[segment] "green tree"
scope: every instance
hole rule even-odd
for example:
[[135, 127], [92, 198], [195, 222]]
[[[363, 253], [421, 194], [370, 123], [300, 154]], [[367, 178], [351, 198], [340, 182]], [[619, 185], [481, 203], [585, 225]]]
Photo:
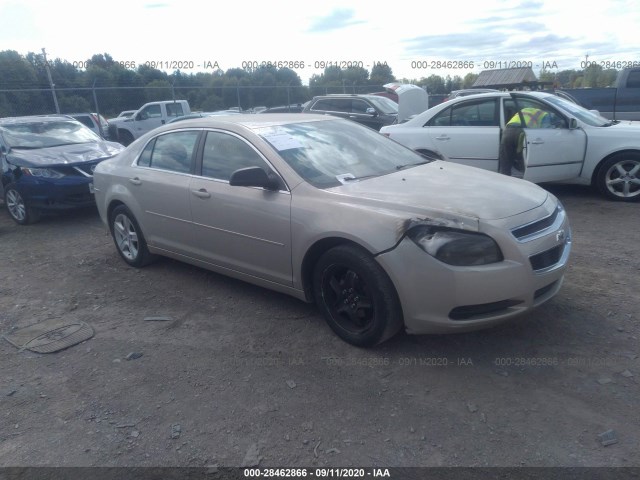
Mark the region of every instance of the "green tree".
[[584, 71], [584, 76], [583, 87], [597, 87], [599, 78], [602, 73], [602, 67], [595, 63], [591, 63]]
[[473, 73], [469, 73], [465, 75], [465, 76], [462, 83], [462, 87], [463, 89], [467, 89], [472, 88], [473, 85], [477, 79], [479, 75]]
[[91, 112], [95, 110], [92, 105], [85, 97], [77, 95], [68, 95], [63, 93], [63, 94], [58, 95], [58, 100], [60, 112], [64, 114], [66, 113], [85, 112]]
[[386, 64], [382, 64], [378, 63], [372, 67], [371, 72], [368, 84], [376, 86], [381, 86], [396, 81], [391, 68]]
[[612, 87], [616, 86], [616, 80], [618, 75], [618, 71], [614, 69], [606, 69], [608, 70], [603, 70], [601, 74], [598, 79], [597, 83], [599, 87]]
[[19, 90], [14, 92], [6, 92], [0, 93], [0, 116], [9, 116], [50, 113], [55, 112], [52, 97], [49, 92], [36, 92], [18, 91], [30, 88], [46, 87], [49, 85], [40, 83], [35, 66], [16, 51], [7, 50], [0, 52], [0, 88], [4, 89]]
[[440, 75], [433, 74], [428, 77], [420, 80], [419, 85], [422, 86], [426, 86], [427, 90], [429, 94], [443, 94], [448, 93], [445, 86], [445, 81]]
[[147, 83], [145, 90], [146, 102], [169, 100], [173, 99], [173, 94], [172, 85], [169, 81], [165, 80], [155, 80]]

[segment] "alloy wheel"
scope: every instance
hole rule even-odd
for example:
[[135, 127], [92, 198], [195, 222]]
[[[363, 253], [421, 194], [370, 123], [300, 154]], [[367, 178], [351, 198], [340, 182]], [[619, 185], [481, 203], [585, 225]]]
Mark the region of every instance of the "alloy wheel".
[[627, 199], [637, 197], [640, 193], [640, 161], [635, 159], [629, 159], [625, 160], [621, 160], [610, 167], [607, 171], [605, 177], [606, 188], [614, 196]]
[[13, 218], [19, 222], [23, 222], [26, 220], [27, 212], [26, 205], [22, 197], [18, 191], [13, 189], [7, 190], [6, 197], [7, 207], [9, 211]]
[[140, 246], [138, 238], [138, 234], [134, 225], [127, 215], [120, 213], [115, 217], [114, 224], [114, 234], [118, 248], [124, 257], [125, 257], [129, 260], [133, 261], [138, 257]]

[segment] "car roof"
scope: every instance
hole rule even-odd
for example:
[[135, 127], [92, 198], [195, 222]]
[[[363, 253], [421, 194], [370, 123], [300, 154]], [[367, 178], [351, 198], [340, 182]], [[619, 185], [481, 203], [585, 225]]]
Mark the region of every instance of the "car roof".
[[507, 98], [511, 97], [511, 94], [520, 94], [533, 97], [542, 98], [554, 97], [554, 95], [546, 92], [532, 91], [515, 91], [511, 92], [507, 91], [494, 91], [496, 92], [480, 93], [474, 95], [458, 96], [452, 99], [434, 106], [430, 109], [424, 111], [404, 123], [398, 125], [401, 126], [414, 126], [424, 121], [425, 117], [428, 118], [450, 108], [458, 103], [475, 101], [487, 98]]
[[379, 95], [367, 94], [328, 94], [324, 95], [314, 96], [314, 99], [319, 98], [354, 98], [352, 97], [361, 98], [380, 98], [380, 96]]
[[63, 115], [53, 114], [51, 115], [34, 115], [30, 116], [10, 117], [0, 118], [0, 125], [4, 125], [25, 123], [46, 122], [50, 122], [63, 120], [76, 122], [75, 120], [67, 115]]
[[[531, 96], [541, 98], [545, 98], [555, 96], [552, 94], [547, 92], [535, 91], [491, 91], [493, 92], [478, 93], [478, 94], [463, 96], [458, 96], [446, 102], [447, 105], [452, 105], [452, 104], [464, 101], [476, 100], [480, 98], [505, 97], [509, 97], [513, 94]], [[436, 106], [445, 105], [445, 103], [442, 103]]]
[[190, 119], [159, 127], [155, 132], [164, 131], [170, 131], [179, 129], [192, 127], [207, 128], [226, 128], [237, 126], [252, 129], [262, 127], [283, 125], [295, 123], [325, 121], [347, 121], [336, 117], [319, 114], [293, 113], [274, 113], [269, 115], [243, 114], [238, 114], [207, 116], [199, 118]]

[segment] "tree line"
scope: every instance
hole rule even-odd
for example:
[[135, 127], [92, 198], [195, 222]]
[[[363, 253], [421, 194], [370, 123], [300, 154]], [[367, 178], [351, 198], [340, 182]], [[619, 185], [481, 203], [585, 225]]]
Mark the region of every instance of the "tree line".
[[[390, 66], [385, 63], [374, 65], [370, 71], [361, 67], [344, 68], [329, 66], [320, 74], [314, 74], [306, 87], [293, 69], [272, 67], [216, 69], [211, 71], [186, 74], [178, 70], [170, 73], [145, 65], [129, 68], [106, 53], [96, 54], [82, 64], [83, 69], [61, 58], [46, 62], [43, 55], [31, 52], [23, 55], [13, 50], [0, 51], [0, 117], [17, 115], [55, 113], [48, 75], [55, 86], [56, 98], [61, 113], [98, 111], [107, 116], [112, 116], [123, 110], [135, 109], [150, 101], [178, 98], [188, 100], [193, 110], [211, 111], [237, 107], [247, 109], [256, 106], [273, 106], [302, 103], [317, 95], [329, 93], [368, 93], [381, 90], [383, 84], [399, 81], [425, 87], [430, 94], [447, 94], [454, 90], [471, 87], [479, 75], [472, 73], [450, 76], [431, 75], [427, 77], [396, 79]], [[552, 82], [556, 88], [592, 87], [613, 85], [617, 73], [615, 69], [605, 70], [594, 64], [584, 70], [540, 71], [539, 80]]]

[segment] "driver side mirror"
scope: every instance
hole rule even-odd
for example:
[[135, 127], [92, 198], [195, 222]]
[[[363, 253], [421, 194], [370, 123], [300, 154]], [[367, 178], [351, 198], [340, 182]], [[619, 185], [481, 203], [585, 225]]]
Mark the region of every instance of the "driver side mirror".
[[569, 129], [576, 129], [578, 128], [578, 124], [576, 119], [574, 118], [570, 118], [569, 121]]
[[228, 183], [232, 186], [262, 187], [268, 190], [276, 191], [280, 189], [280, 184], [279, 177], [272, 172], [267, 173], [265, 170], [259, 167], [250, 167], [237, 170], [233, 172]]

